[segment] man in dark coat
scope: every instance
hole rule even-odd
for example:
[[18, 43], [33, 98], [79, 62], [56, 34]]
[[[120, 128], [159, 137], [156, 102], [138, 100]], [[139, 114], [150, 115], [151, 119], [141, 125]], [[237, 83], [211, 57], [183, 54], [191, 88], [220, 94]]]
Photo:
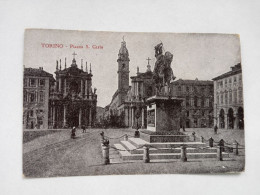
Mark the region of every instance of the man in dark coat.
[[82, 127], [83, 133], [86, 133], [86, 128], [84, 124]]
[[74, 139], [75, 139], [76, 135], [75, 132], [76, 134], [76, 127], [73, 127], [71, 133], [71, 138]]

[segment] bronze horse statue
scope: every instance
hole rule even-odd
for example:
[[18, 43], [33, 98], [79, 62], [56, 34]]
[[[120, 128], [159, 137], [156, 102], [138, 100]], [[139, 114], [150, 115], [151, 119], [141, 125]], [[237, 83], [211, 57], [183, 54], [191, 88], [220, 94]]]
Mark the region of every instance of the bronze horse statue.
[[173, 54], [167, 51], [163, 56], [163, 50], [162, 52], [163, 44], [161, 43], [157, 45], [155, 47], [155, 56], [157, 60], [156, 61], [153, 73], [153, 78], [158, 92], [160, 93], [162, 88], [165, 86], [169, 87], [168, 88], [168, 92], [167, 92], [169, 95], [169, 89], [171, 80], [173, 80], [176, 78], [173, 73], [173, 71], [171, 67], [171, 63], [173, 59]]

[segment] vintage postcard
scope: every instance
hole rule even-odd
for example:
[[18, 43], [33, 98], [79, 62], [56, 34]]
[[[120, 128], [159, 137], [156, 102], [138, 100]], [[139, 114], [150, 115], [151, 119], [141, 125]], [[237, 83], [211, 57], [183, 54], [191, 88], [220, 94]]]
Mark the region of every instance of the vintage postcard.
[[245, 161], [243, 83], [239, 34], [159, 33], [100, 32], [61, 30], [27, 29], [25, 33], [24, 45], [23, 122], [23, 173], [26, 178], [68, 176], [139, 174], [194, 174], [217, 173], [231, 173], [244, 171]]

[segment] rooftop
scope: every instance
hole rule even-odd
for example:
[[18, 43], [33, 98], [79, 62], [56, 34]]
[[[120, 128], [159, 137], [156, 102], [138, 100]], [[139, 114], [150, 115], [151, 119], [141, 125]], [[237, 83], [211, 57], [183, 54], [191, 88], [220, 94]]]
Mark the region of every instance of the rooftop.
[[53, 78], [53, 75], [43, 70], [43, 67], [39, 67], [39, 69], [35, 68], [24, 68], [24, 75], [27, 76], [32, 76], [45, 77], [49, 77]]
[[199, 80], [196, 78], [195, 80], [181, 79], [175, 81], [170, 84], [174, 84], [172, 85], [176, 84], [183, 84], [198, 85], [213, 85], [213, 81], [207, 80]]
[[231, 71], [225, 73], [212, 79], [213, 81], [221, 79], [234, 75], [242, 72], [241, 63], [239, 63], [236, 65], [231, 67]]

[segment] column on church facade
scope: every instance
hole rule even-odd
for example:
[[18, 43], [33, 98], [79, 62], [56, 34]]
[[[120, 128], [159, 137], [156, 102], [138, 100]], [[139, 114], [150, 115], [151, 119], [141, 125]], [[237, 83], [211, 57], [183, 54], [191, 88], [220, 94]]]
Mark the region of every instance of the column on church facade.
[[135, 89], [134, 82], [132, 82], [132, 90], [131, 88], [132, 92], [132, 96], [131, 98], [132, 100], [135, 94]]
[[132, 120], [131, 111], [131, 107], [128, 108], [129, 117], [129, 121], [128, 125], [130, 128], [132, 123], [131, 118]]
[[128, 128], [130, 125], [129, 126], [130, 122], [129, 124], [130, 120], [129, 116], [130, 118], [129, 111], [129, 107], [127, 107], [127, 124], [126, 124]]
[[143, 99], [144, 95], [144, 82], [142, 82], [141, 85], [141, 96]]
[[59, 79], [59, 92], [63, 91], [62, 90], [61, 87], [62, 85], [62, 81], [60, 77]]
[[79, 108], [79, 127], [81, 127], [81, 122], [82, 114], [82, 110], [83, 109]]
[[89, 111], [89, 127], [91, 127], [92, 123], [92, 110], [90, 106]]
[[65, 77], [64, 82], [64, 93], [66, 96], [67, 90], [67, 82]]
[[136, 95], [138, 101], [139, 99], [139, 82], [136, 82]]
[[56, 125], [56, 121], [54, 120], [56, 120], [55, 115], [56, 114], [55, 111], [55, 106], [53, 106], [53, 127], [54, 129]]
[[144, 129], [145, 127], [145, 111], [143, 106], [142, 109], [142, 124], [141, 128]]
[[63, 117], [63, 127], [66, 127], [66, 108], [67, 110], [66, 105], [64, 105], [64, 107], [63, 112], [64, 110]]
[[85, 96], [87, 96], [88, 90], [88, 82], [86, 78], [85, 83]]
[[83, 98], [83, 80], [81, 78], [81, 95]]
[[134, 107], [131, 107], [131, 116], [132, 120], [131, 118], [132, 125], [131, 123], [132, 128], [134, 128], [134, 123], [135, 119], [134, 112]]

